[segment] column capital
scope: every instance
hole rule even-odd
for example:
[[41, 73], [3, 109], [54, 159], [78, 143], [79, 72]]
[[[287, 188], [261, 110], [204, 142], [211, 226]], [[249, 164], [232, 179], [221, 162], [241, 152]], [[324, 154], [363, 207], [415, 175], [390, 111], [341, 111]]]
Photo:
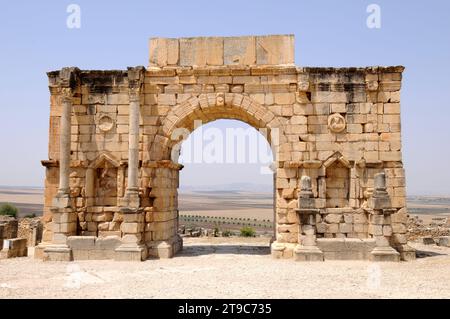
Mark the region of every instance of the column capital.
[[62, 87], [60, 90], [61, 98], [61, 102], [64, 103], [71, 103], [72, 101], [73, 96], [73, 92], [71, 88], [69, 87]]
[[140, 102], [140, 88], [131, 88], [130, 86], [129, 91], [129, 102]]
[[128, 67], [127, 70], [128, 81], [129, 91], [129, 98], [130, 102], [138, 102], [139, 100], [139, 96], [141, 88], [144, 82], [144, 75], [145, 69], [142, 65], [137, 67]]
[[77, 85], [79, 78], [79, 74], [80, 70], [76, 67], [64, 67], [59, 71], [58, 84], [61, 88], [66, 88], [75, 89]]

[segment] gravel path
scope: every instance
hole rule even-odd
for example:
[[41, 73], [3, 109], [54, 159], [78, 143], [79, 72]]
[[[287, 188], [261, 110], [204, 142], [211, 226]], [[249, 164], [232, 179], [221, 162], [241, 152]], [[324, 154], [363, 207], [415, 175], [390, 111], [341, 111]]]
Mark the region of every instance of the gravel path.
[[213, 246], [203, 240], [190, 240], [186, 241], [184, 251], [175, 258], [162, 260], [149, 260], [145, 262], [81, 261], [69, 263], [43, 262], [30, 257], [5, 260], [0, 260], [0, 298], [450, 298], [450, 248], [415, 244], [415, 247], [423, 251], [420, 258], [413, 262], [391, 263], [373, 263], [361, 261], [328, 261], [321, 263], [304, 263], [272, 259], [268, 248], [257, 242], [252, 244], [224, 243]]

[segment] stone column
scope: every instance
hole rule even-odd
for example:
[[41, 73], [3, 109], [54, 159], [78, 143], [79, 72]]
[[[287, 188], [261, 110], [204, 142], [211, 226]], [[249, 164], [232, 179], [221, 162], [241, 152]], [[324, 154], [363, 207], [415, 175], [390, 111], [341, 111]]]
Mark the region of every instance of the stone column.
[[54, 206], [61, 208], [65, 208], [70, 206], [69, 200], [70, 188], [69, 184], [70, 168], [71, 129], [71, 121], [72, 99], [72, 92], [70, 88], [62, 88], [61, 101], [61, 105], [62, 111], [60, 121], [59, 160], [59, 185], [57, 194], [55, 199]]
[[128, 181], [123, 203], [121, 206], [130, 209], [138, 209], [140, 205], [138, 180], [139, 174], [139, 132], [140, 110], [140, 89], [143, 79], [143, 69], [137, 68], [128, 68], [129, 88], [129, 143], [128, 166]]
[[128, 171], [128, 176], [127, 195], [134, 194], [138, 193], [138, 176], [139, 154], [139, 128], [140, 106], [139, 95], [135, 92], [130, 93], [130, 99], [129, 122], [129, 148]]
[[60, 160], [59, 187], [58, 192], [60, 193], [69, 194], [69, 181], [70, 159], [71, 128], [71, 121], [72, 99], [71, 95], [69, 90], [69, 94], [65, 93], [62, 97], [62, 113], [60, 121]]
[[68, 237], [76, 235], [77, 229], [77, 216], [76, 212], [72, 207], [70, 197], [70, 171], [71, 149], [71, 124], [72, 102], [74, 88], [77, 82], [77, 73], [79, 70], [75, 68], [64, 68], [60, 71], [57, 85], [59, 86], [61, 97], [61, 105], [62, 111], [60, 120], [59, 181], [58, 191], [54, 199], [54, 204], [51, 209], [52, 215], [52, 244], [39, 248], [43, 250], [43, 260], [60, 261], [68, 261], [72, 259], [70, 247], [67, 244]]
[[128, 165], [128, 182], [124, 197], [121, 204], [121, 211], [123, 214], [123, 221], [121, 225], [122, 239], [122, 243], [115, 251], [115, 260], [126, 261], [137, 261], [146, 260], [148, 253], [148, 249], [143, 242], [143, 236], [145, 224], [145, 216], [144, 210], [140, 207], [139, 188], [139, 132], [140, 110], [140, 88], [143, 82], [144, 67], [137, 67], [135, 68], [128, 68], [129, 94], [129, 142]]

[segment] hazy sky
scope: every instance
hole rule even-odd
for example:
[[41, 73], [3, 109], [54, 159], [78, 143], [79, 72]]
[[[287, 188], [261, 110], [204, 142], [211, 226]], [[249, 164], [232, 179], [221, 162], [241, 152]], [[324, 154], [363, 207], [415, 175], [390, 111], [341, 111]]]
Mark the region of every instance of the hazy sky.
[[[1, 104], [0, 147], [0, 185], [43, 185], [44, 170], [39, 161], [47, 158], [49, 99], [46, 72], [66, 66], [77, 66], [83, 69], [123, 69], [129, 66], [148, 65], [148, 37], [220, 36], [293, 33], [296, 37], [296, 64], [302, 66], [337, 66], [406, 65], [402, 93], [402, 122], [404, 163], [407, 171], [408, 194], [450, 194], [450, 171], [448, 167], [450, 156], [450, 40], [450, 2], [446, 0], [438, 1], [365, 1], [359, 0], [347, 1], [282, 1], [244, 0], [214, 1], [42, 1], [3, 1], [0, 7], [0, 98]], [[241, 182], [252, 177], [259, 183], [271, 182], [270, 177], [258, 174], [259, 166], [253, 168], [229, 165], [218, 168], [194, 165], [183, 172], [183, 183], [192, 184]], [[71, 2], [81, 6], [81, 29], [70, 29], [66, 27], [67, 7]], [[370, 29], [366, 26], [367, 6], [376, 2], [381, 8], [381, 29]]]

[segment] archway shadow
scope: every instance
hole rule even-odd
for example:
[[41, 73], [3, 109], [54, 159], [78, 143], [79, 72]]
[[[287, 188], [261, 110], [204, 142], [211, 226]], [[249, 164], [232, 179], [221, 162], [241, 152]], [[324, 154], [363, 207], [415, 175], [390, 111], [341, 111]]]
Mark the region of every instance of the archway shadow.
[[234, 244], [216, 245], [213, 244], [209, 245], [201, 245], [194, 244], [190, 245], [185, 245], [181, 251], [176, 254], [176, 256], [193, 257], [204, 255], [220, 254], [221, 255], [229, 254], [240, 255], [270, 255], [270, 246], [260, 245], [238, 245], [240, 244], [232, 245]]

